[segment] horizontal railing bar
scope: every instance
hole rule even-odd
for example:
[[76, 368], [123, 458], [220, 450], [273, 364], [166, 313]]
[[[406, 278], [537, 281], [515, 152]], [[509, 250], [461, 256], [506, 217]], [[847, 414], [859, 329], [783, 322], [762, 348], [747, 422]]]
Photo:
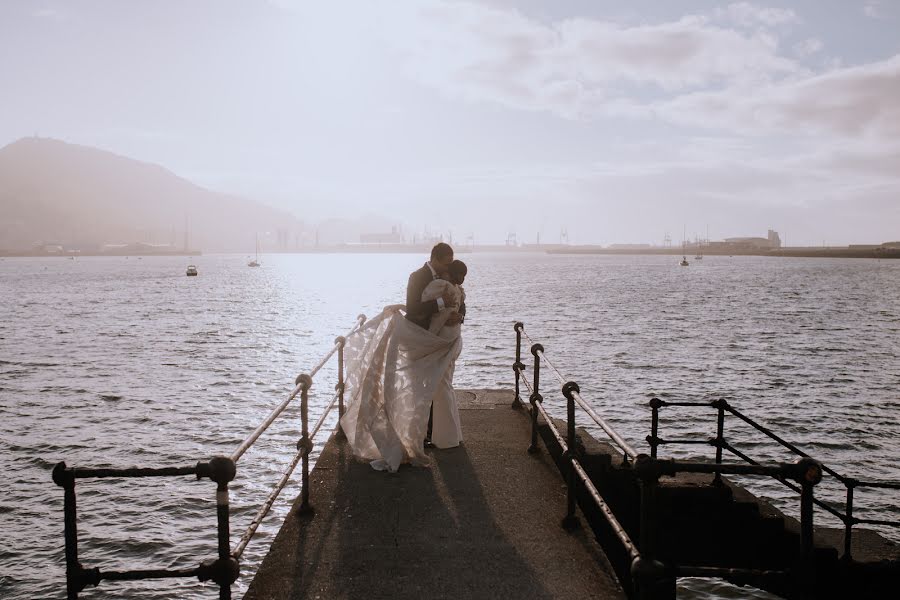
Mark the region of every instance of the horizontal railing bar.
[[284, 471], [282, 476], [270, 493], [265, 502], [263, 503], [231, 554], [237, 559], [239, 559], [263, 520], [269, 512], [274, 503], [289, 480], [292, 474], [303, 455], [304, 449], [301, 448], [294, 456]]
[[100, 570], [98, 573], [101, 580], [128, 581], [156, 578], [171, 578], [194, 577], [199, 575], [201, 570], [198, 566], [191, 569], [172, 570], [170, 569], [147, 569], [123, 571], [104, 571]]
[[[325, 356], [308, 374], [313, 379], [315, 376], [334, 354], [340, 346], [340, 342], [336, 342], [329, 352]], [[344, 336], [345, 340], [358, 332], [364, 318], [361, 314], [357, 319], [357, 321], [353, 328]]]
[[[633, 459], [637, 457], [638, 453], [610, 426], [594, 410], [581, 396], [579, 391], [573, 391], [573, 396], [577, 402], [581, 407], [607, 435], [629, 458]], [[560, 372], [547, 357], [543, 350], [538, 350], [542, 361], [551, 371], [561, 386], [566, 384], [566, 381]], [[534, 347], [534, 342], [523, 328], [520, 331]]]
[[776, 465], [720, 463], [709, 463], [686, 461], [663, 460], [657, 462], [661, 465], [663, 474], [682, 472], [701, 473], [717, 473], [739, 475], [754, 475], [776, 477], [784, 477], [790, 475], [793, 470], [793, 465], [786, 465], [782, 464]]
[[[240, 445], [231, 456], [232, 461], [237, 462], [246, 451], [268, 428], [274, 421], [287, 407], [302, 389], [303, 383], [297, 383], [288, 397], [277, 406], [267, 417]], [[326, 356], [309, 374], [310, 378], [314, 377], [315, 375], [340, 346], [340, 342], [336, 342], [329, 353]], [[345, 337], [345, 339], [359, 332], [361, 326], [365, 318], [361, 315], [357, 319], [356, 324]]]
[[656, 443], [662, 445], [670, 444], [689, 445], [713, 445], [709, 440], [701, 440], [679, 439], [670, 439], [656, 438]]
[[[740, 412], [729, 404], [726, 404], [724, 409], [766, 435], [788, 449], [802, 457], [811, 458], [810, 456], [792, 444]], [[826, 472], [830, 474], [846, 485], [846, 478], [822, 463], [822, 469]]]
[[863, 481], [857, 480], [853, 482], [853, 486], [858, 488], [859, 487], [877, 488], [884, 489], [900, 489], [900, 482], [885, 482]]
[[340, 392], [336, 392], [329, 404], [325, 409], [311, 432], [309, 435], [309, 439], [312, 441], [315, 437], [326, 418], [331, 411], [335, 405], [340, 395]]
[[337, 352], [339, 345], [337, 342], [331, 349], [320, 361], [308, 374], [312, 379], [319, 372], [333, 355]]
[[561, 447], [561, 453], [563, 454], [568, 451], [568, 446], [566, 442], [555, 425], [553, 421], [544, 408], [541, 401], [534, 403], [537, 407], [540, 415], [542, 415], [549, 428], [554, 435]]
[[711, 402], [699, 402], [677, 401], [668, 401], [659, 399], [659, 407], [696, 407], [715, 408]]
[[[632, 559], [640, 555], [636, 547], [605, 501], [577, 460], [573, 459], [572, 464], [592, 498], [599, 508], [615, 534], [619, 539]], [[540, 402], [535, 402], [537, 407], [560, 446], [562, 455], [568, 452], [568, 445]], [[530, 392], [531, 386], [528, 382], [527, 377], [523, 377], [523, 379]]]
[[752, 458], [740, 451], [729, 443], [723, 440], [722, 447], [731, 452], [743, 460], [751, 464], [760, 464]]
[[[816, 505], [825, 510], [845, 523], [847, 519], [846, 515], [818, 498], [813, 497], [813, 501]], [[728, 443], [724, 441], [723, 447], [742, 459], [754, 465], [758, 465], [759, 463], [743, 453], [739, 451]], [[803, 490], [797, 485], [788, 481], [782, 477], [774, 477], [781, 483], [796, 493], [801, 494]]]
[[302, 389], [302, 384], [297, 384], [289, 396], [273, 409], [267, 417], [240, 445], [231, 456], [232, 461], [237, 462], [240, 458], [252, 445], [268, 428], [274, 421], [287, 407]]
[[700, 566], [673, 566], [671, 569], [674, 575], [678, 577], [726, 577], [730, 576], [735, 577], [785, 577], [789, 575], [790, 571], [774, 570], [760, 570], [736, 568]]
[[868, 524], [889, 526], [900, 527], [900, 521], [895, 521], [872, 519], [854, 519], [854, 522], [858, 524]]
[[640, 556], [639, 551], [621, 524], [616, 518], [613, 512], [604, 500], [577, 459], [571, 463], [579, 476], [588, 492], [603, 514], [614, 533], [625, 548], [632, 560]]
[[528, 377], [527, 377], [523, 375], [521, 377], [522, 381], [525, 385], [529, 392], [529, 393], [533, 393], [533, 389], [531, 384], [528, 380]]
[[[637, 548], [598, 491], [577, 459], [572, 459], [572, 464], [575, 470], [589, 494], [604, 516], [613, 531], [625, 548], [632, 560], [640, 556]], [[539, 412], [547, 423], [557, 441], [560, 445], [562, 456], [568, 452], [568, 445], [545, 410], [541, 402], [536, 402]], [[526, 376], [521, 377], [529, 391], [533, 390]]]
[[[302, 448], [293, 458], [284, 472], [282, 477], [270, 493], [243, 535], [232, 554], [236, 558], [240, 558], [262, 521], [271, 509], [272, 506], [289, 479], [304, 454]], [[334, 407], [340, 393], [336, 393], [309, 435], [310, 440], [314, 439], [325, 419]]]
[[196, 475], [198, 471], [197, 465], [187, 467], [135, 468], [83, 468], [73, 467], [68, 469], [74, 478], [110, 478], [155, 477]]
[[572, 394], [574, 399], [581, 407], [610, 438], [630, 459], [635, 459], [638, 455], [637, 451], [632, 447], [610, 426], [596, 413], [590, 405], [585, 402], [579, 391], [573, 391]]

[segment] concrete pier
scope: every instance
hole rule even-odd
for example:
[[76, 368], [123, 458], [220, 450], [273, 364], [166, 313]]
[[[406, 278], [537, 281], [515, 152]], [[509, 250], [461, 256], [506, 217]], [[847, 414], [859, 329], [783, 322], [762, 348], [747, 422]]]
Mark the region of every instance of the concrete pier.
[[405, 467], [395, 474], [376, 472], [368, 464], [353, 458], [345, 442], [332, 435], [310, 476], [313, 515], [299, 515], [295, 504], [245, 595], [245, 599], [354, 598], [430, 599], [501, 598], [626, 598], [589, 526], [568, 534], [559, 524], [566, 509], [566, 487], [549, 453], [527, 454], [531, 425], [526, 411], [511, 410], [512, 392], [477, 390], [458, 392], [465, 443], [460, 448], [428, 451], [433, 462], [430, 468]]

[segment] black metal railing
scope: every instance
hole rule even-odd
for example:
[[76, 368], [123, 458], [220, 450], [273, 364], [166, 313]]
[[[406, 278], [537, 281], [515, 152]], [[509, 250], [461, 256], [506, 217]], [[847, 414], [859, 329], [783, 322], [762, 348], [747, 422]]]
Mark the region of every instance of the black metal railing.
[[[686, 576], [711, 577], [762, 577], [781, 578], [795, 574], [807, 598], [812, 596], [814, 579], [813, 542], [813, 522], [814, 488], [822, 479], [822, 464], [805, 455], [795, 463], [751, 464], [732, 464], [719, 461], [711, 463], [657, 458], [655, 451], [650, 454], [639, 453], [604, 419], [582, 397], [579, 385], [573, 381], [567, 381], [547, 357], [543, 345], [534, 342], [526, 332], [522, 321], [514, 324], [516, 335], [516, 350], [514, 365], [516, 394], [512, 408], [522, 408], [520, 381], [528, 389], [532, 427], [529, 453], [538, 452], [538, 415], [543, 418], [547, 427], [561, 448], [568, 491], [566, 514], [562, 521], [564, 527], [570, 528], [577, 524], [576, 503], [577, 485], [583, 487], [628, 555], [631, 563], [630, 572], [637, 588], [638, 597], [649, 598], [655, 585], [667, 578]], [[800, 494], [801, 531], [797, 573], [784, 570], [741, 569], [712, 566], [690, 566], [662, 563], [657, 556], [657, 493], [660, 477], [683, 473], [712, 473], [716, 478], [724, 474], [765, 476], [784, 481], [790, 479], [796, 481]], [[639, 542], [635, 543], [591, 480], [581, 463], [576, 436], [576, 405], [580, 407], [604, 432], [623, 455], [623, 467], [633, 469], [640, 485]], [[543, 405], [540, 383], [542, 364], [546, 366], [556, 380], [567, 403], [566, 436], [562, 435]], [[529, 384], [521, 358], [521, 345], [523, 338], [531, 343], [531, 353], [534, 357], [532, 379]], [[658, 414], [653, 421], [658, 427]]]
[[[87, 585], [96, 586], [103, 580], [116, 581], [197, 577], [200, 582], [212, 581], [219, 586], [219, 600], [231, 599], [231, 586], [239, 576], [241, 556], [275, 501], [288, 482], [298, 463], [302, 463], [300, 514], [310, 514], [309, 458], [313, 448], [313, 440], [337, 403], [340, 417], [344, 415], [344, 349], [347, 339], [360, 331], [366, 321], [365, 315], [359, 315], [353, 328], [344, 336], [337, 337], [331, 351], [309, 372], [297, 376], [293, 390], [236, 449], [230, 456], [218, 456], [192, 466], [153, 468], [91, 468], [69, 467], [63, 461], [54, 466], [52, 480], [64, 490], [64, 524], [67, 598], [74, 600]], [[208, 479], [216, 483], [217, 543], [217, 558], [200, 562], [198, 567], [178, 569], [151, 569], [105, 570], [84, 567], [79, 560], [75, 482], [79, 479], [167, 477], [174, 476], [195, 476], [197, 480]], [[230, 546], [229, 483], [236, 478], [238, 462], [243, 455], [299, 395], [300, 399], [301, 419], [301, 436], [297, 444], [297, 451], [235, 547]], [[308, 395], [315, 376], [336, 353], [338, 357], [338, 379], [333, 396], [311, 431], [308, 425]]]
[[[652, 412], [651, 433], [646, 439], [651, 449], [651, 456], [656, 457], [658, 446], [669, 444], [702, 444], [715, 446], [715, 462], [720, 465], [723, 460], [723, 449], [750, 464], [758, 464], [754, 459], [738, 449], [725, 438], [725, 414], [732, 415], [768, 437], [795, 455], [804, 458], [809, 458], [808, 454], [735, 408], [724, 399], [719, 399], [708, 402], [670, 402], [653, 397], [649, 404]], [[823, 464], [823, 473], [830, 476], [845, 488], [845, 501], [843, 510], [818, 498], [814, 499], [814, 504], [840, 520], [844, 528], [843, 550], [842, 559], [848, 561], [852, 560], [852, 542], [853, 526], [859, 524], [868, 524], [895, 527], [900, 527], [900, 520], [865, 519], [854, 516], [854, 511], [858, 509], [854, 504], [854, 490], [858, 488], [871, 488], [900, 490], [900, 482], [869, 481], [846, 476]], [[659, 437], [659, 410], [668, 407], [712, 408], [716, 410], [717, 436], [706, 440], [682, 439], [666, 439]], [[800, 491], [794, 483], [784, 479], [778, 479], [782, 484], [796, 492]]]

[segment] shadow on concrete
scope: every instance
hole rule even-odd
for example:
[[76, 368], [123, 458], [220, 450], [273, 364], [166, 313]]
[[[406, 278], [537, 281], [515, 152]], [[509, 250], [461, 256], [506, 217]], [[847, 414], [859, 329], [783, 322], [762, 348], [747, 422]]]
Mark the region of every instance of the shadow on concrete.
[[563, 532], [559, 522], [565, 507], [565, 489], [556, 469], [547, 457], [527, 455], [527, 418], [513, 410], [461, 410], [466, 441], [464, 447], [429, 452], [433, 462], [430, 468], [403, 467], [395, 474], [374, 471], [367, 463], [353, 458], [346, 442], [331, 438], [311, 475], [311, 503], [316, 508], [315, 516], [297, 516], [295, 504], [244, 598], [408, 598], [451, 599], [480, 598], [550, 598], [573, 597], [622, 598], [621, 589], [605, 566], [606, 560], [589, 531]]

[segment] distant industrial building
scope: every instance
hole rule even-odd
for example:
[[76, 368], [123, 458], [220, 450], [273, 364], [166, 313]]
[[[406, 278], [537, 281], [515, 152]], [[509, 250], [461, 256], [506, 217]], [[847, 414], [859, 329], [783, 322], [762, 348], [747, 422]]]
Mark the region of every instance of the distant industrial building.
[[390, 233], [366, 233], [360, 234], [360, 244], [401, 244], [405, 242], [405, 239], [402, 232], [402, 228], [393, 225]]
[[709, 242], [708, 247], [711, 249], [720, 249], [749, 250], [778, 249], [782, 247], [782, 243], [778, 232], [772, 230], [768, 230], [767, 237], [737, 237], [727, 238], [723, 241], [719, 242]]

